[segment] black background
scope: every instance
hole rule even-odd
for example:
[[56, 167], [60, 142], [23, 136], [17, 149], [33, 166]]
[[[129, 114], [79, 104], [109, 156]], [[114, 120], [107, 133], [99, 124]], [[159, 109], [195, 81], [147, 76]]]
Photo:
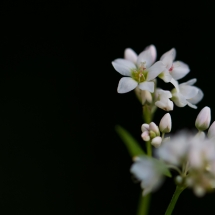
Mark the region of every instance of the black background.
[[[174, 46], [177, 51], [177, 59], [188, 63], [192, 71], [181, 81], [197, 78], [197, 84], [205, 93], [204, 99], [198, 104], [198, 111], [188, 107], [182, 108], [176, 107], [171, 113], [173, 121], [173, 132], [184, 127], [192, 129], [198, 112], [206, 105], [212, 108], [212, 120], [215, 108], [214, 97], [214, 59], [215, 39], [214, 26], [215, 18], [213, 1], [206, 1], [190, 5], [187, 1], [167, 3], [160, 1], [118, 1], [114, 3], [99, 1], [90, 1], [75, 3], [71, 1], [41, 1], [11, 1], [1, 2], [0, 13], [0, 121], [0, 214], [27, 215], [70, 214], [75, 215], [130, 215], [135, 213], [140, 190], [139, 184], [135, 184], [129, 171], [132, 162], [123, 144], [114, 131], [114, 125], [120, 124], [130, 131], [140, 142], [140, 127], [143, 122], [141, 118], [141, 106], [132, 92], [123, 95], [117, 94], [116, 89], [121, 76], [112, 68], [111, 61], [123, 56], [124, 48], [130, 47], [139, 53], [148, 45], [155, 44], [159, 57]], [[186, 190], [179, 199], [174, 214], [215, 214], [214, 204], [215, 194], [209, 194], [202, 198], [196, 198], [190, 190]], [[150, 214], [163, 215], [174, 190], [174, 183], [167, 179], [165, 185], [153, 196]], [[160, 109], [154, 118], [157, 124], [165, 112]], [[171, 85], [165, 85], [159, 80], [159, 85], [171, 90]]]

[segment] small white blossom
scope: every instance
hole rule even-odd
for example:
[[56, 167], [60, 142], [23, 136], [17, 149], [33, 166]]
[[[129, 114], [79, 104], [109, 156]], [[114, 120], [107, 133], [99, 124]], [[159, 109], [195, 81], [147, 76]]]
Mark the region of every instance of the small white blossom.
[[205, 130], [209, 127], [211, 119], [211, 112], [210, 108], [206, 106], [206, 107], [203, 108], [198, 115], [196, 119], [195, 125], [197, 129], [201, 130], [199, 131], [203, 131]]
[[159, 59], [164, 63], [165, 66], [165, 70], [158, 76], [166, 82], [171, 82], [174, 86], [175, 84], [175, 80], [178, 80], [182, 78], [189, 73], [190, 70], [188, 65], [180, 61], [174, 61], [174, 60], [176, 56], [176, 51], [173, 47], [171, 50], [162, 55], [163, 56]]
[[112, 62], [112, 64], [116, 71], [120, 73], [122, 75], [127, 76], [129, 77], [125, 77], [121, 78], [117, 89], [118, 93], [125, 93], [130, 91], [134, 89], [138, 86], [141, 90], [145, 90], [150, 92], [154, 92], [154, 83], [152, 80], [158, 76], [164, 69], [164, 64], [160, 61], [159, 61], [154, 64], [153, 63], [155, 58], [151, 48], [148, 48], [148, 49], [139, 54], [139, 56], [135, 60], [135, 55], [130, 49], [129, 53], [126, 58], [128, 59], [129, 57], [129, 60], [123, 59], [117, 59]]
[[141, 181], [141, 186], [143, 190], [143, 194], [144, 196], [151, 192], [156, 190], [159, 187], [163, 180], [162, 172], [161, 171], [157, 166], [154, 160], [146, 157], [144, 157], [138, 158], [140, 157], [136, 158], [134, 164], [132, 165], [130, 170], [133, 175], [140, 181]]
[[203, 97], [203, 92], [198, 88], [194, 86], [192, 86], [196, 81], [196, 79], [191, 79], [190, 81], [183, 83], [178, 86], [178, 90], [175, 88], [171, 91], [172, 95], [172, 99], [177, 106], [179, 107], [183, 107], [187, 105], [195, 109], [198, 107], [194, 104], [197, 104]]
[[162, 133], [169, 133], [171, 130], [172, 126], [172, 122], [171, 117], [169, 113], [166, 113], [162, 118], [159, 125], [159, 128]]
[[171, 91], [167, 91], [160, 89], [156, 89], [156, 99], [157, 101], [155, 103], [156, 106], [166, 111], [170, 111], [173, 110], [173, 103], [169, 98], [173, 97], [171, 96], [173, 95], [169, 92]]

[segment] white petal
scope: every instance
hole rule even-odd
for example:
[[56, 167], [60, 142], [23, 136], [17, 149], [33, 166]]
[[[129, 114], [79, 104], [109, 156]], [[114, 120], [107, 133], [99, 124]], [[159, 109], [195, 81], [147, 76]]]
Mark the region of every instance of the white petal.
[[137, 61], [137, 55], [131, 48], [127, 48], [126, 50], [125, 48], [124, 57], [125, 59], [130, 61], [134, 63], [135, 65]]
[[192, 108], [197, 109], [197, 107], [198, 106], [194, 105], [188, 101], [187, 100], [187, 105]]
[[192, 86], [195, 82], [196, 84], [197, 79], [193, 78], [195, 79], [192, 79], [186, 82], [179, 84], [182, 86], [183, 85], [187, 85]]
[[173, 78], [169, 81], [174, 85], [174, 86], [177, 92], [179, 92], [179, 85], [177, 81]]
[[200, 89], [196, 87], [198, 90], [198, 92], [195, 97], [191, 98], [192, 99], [188, 99], [186, 100], [193, 104], [197, 104], [200, 100], [201, 101], [204, 95], [201, 89]]
[[147, 131], [149, 131], [149, 124], [144, 123], [143, 125], [142, 123], [141, 130], [142, 132]]
[[145, 63], [145, 67], [147, 68], [151, 66], [154, 61], [154, 58], [152, 54], [150, 49], [146, 50], [144, 50], [144, 51], [140, 53], [137, 59], [137, 63], [138, 67], [141, 63]]
[[175, 80], [178, 80], [182, 78], [189, 73], [190, 69], [189, 69], [188, 65], [180, 61], [176, 61], [178, 62], [174, 62], [173, 65], [173, 70], [170, 72], [172, 76]]
[[180, 93], [174, 93], [172, 99], [177, 106], [179, 107], [183, 107], [187, 105], [187, 101], [184, 96]]
[[156, 63], [146, 70], [148, 70], [147, 82], [148, 81], [149, 81], [155, 78], [161, 73], [165, 70], [165, 66], [164, 65], [161, 61], [157, 61]]
[[192, 86], [186, 85], [182, 85], [184, 86], [179, 86], [180, 93], [184, 95], [183, 96], [187, 99], [190, 99], [194, 97], [198, 94], [198, 88]]
[[154, 92], [154, 82], [149, 82], [145, 81], [145, 82], [140, 83], [138, 87], [142, 90], [144, 90], [148, 91], [152, 93]]
[[161, 78], [164, 82], [169, 83], [171, 81], [172, 77], [168, 70], [166, 69], [164, 72], [160, 73], [159, 78]]
[[160, 60], [164, 63], [167, 69], [170, 69], [172, 67], [174, 59], [175, 59], [176, 54], [176, 50], [174, 48], [169, 51], [163, 54]]
[[167, 100], [165, 103], [164, 100], [156, 101], [155, 104], [156, 106], [166, 111], [172, 111], [173, 109], [173, 102], [168, 99]]
[[117, 90], [118, 93], [126, 93], [136, 88], [138, 84], [136, 81], [129, 77], [124, 77], [120, 79]]
[[150, 50], [153, 58], [153, 62], [151, 63], [154, 63], [156, 59], [157, 55], [157, 53], [156, 49], [154, 45], [149, 45], [151, 46], [148, 46], [144, 49], [146, 50]]
[[116, 71], [125, 76], [131, 76], [131, 70], [136, 68], [135, 64], [134, 64], [131, 62], [127, 60], [123, 59], [117, 59], [113, 61], [112, 64]]

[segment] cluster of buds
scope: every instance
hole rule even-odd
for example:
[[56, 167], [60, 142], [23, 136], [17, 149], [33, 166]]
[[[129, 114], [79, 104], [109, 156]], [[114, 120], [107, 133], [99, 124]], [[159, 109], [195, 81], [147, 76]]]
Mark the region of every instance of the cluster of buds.
[[164, 133], [169, 133], [171, 130], [172, 125], [171, 118], [170, 114], [168, 113], [164, 115], [160, 122], [159, 127], [153, 122], [146, 124], [146, 123], [141, 126], [142, 133], [141, 136], [144, 141], [150, 141], [153, 146], [157, 148], [158, 147], [160, 146], [163, 140], [163, 139], [160, 135], [161, 133], [166, 134]]

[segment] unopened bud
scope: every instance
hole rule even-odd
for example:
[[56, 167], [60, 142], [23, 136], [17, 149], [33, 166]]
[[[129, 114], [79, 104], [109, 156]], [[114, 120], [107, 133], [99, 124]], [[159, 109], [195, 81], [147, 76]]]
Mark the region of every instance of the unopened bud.
[[175, 178], [175, 180], [177, 184], [181, 184], [183, 182], [183, 178], [179, 175]]
[[147, 124], [142, 124], [141, 128], [142, 132], [147, 131], [149, 131], [149, 125]]
[[196, 186], [195, 188], [194, 186], [194, 193], [197, 195], [195, 196], [202, 197], [205, 193], [206, 192], [204, 188], [200, 186]]
[[166, 113], [161, 120], [159, 126], [161, 132], [164, 133], [169, 133], [171, 131], [172, 125], [171, 117], [169, 113]]
[[151, 143], [154, 147], [158, 148], [161, 144], [162, 142], [162, 138], [160, 137], [156, 137], [152, 139]]
[[214, 138], [215, 138], [215, 120], [211, 125], [209, 129], [207, 134], [208, 138], [211, 138], [209, 139]]
[[151, 130], [150, 129], [149, 134], [151, 139], [155, 138], [157, 136], [155, 132]]
[[210, 108], [206, 106], [206, 107], [203, 108], [198, 115], [196, 119], [195, 125], [198, 130], [203, 131], [207, 129], [209, 127], [211, 119], [211, 112]]
[[155, 132], [156, 136], [159, 136], [160, 134], [160, 132], [158, 126], [153, 122], [152, 121], [149, 125], [149, 130]]
[[141, 135], [142, 139], [145, 141], [149, 141], [150, 139], [149, 132], [148, 131], [144, 131]]

